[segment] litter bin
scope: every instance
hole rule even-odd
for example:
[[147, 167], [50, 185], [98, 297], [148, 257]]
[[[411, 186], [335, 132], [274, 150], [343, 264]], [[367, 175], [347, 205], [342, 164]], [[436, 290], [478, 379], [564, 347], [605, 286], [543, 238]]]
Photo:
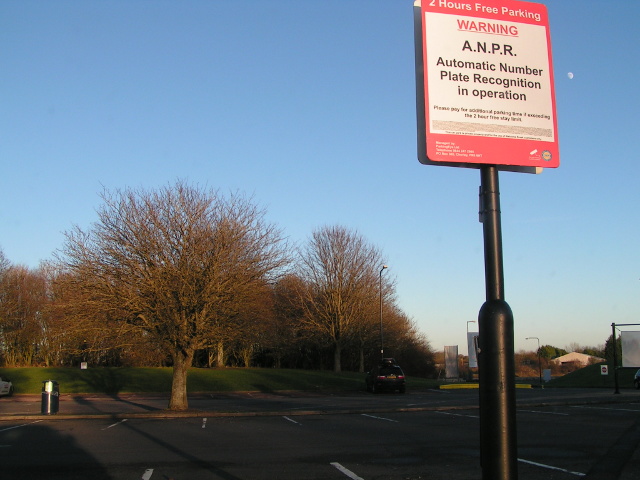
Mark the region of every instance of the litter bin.
[[42, 391], [41, 412], [43, 414], [49, 415], [58, 413], [59, 405], [59, 385], [57, 381], [49, 380], [41, 382], [43, 383]]

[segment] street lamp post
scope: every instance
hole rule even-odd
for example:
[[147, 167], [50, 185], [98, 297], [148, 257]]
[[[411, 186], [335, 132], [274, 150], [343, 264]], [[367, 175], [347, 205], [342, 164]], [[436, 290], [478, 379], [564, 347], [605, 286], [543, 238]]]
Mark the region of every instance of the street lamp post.
[[381, 355], [381, 359], [384, 359], [383, 326], [383, 305], [382, 282], [382, 272], [389, 267], [387, 265], [383, 265], [379, 273], [379, 294], [380, 300], [379, 304], [380, 308], [380, 341]]
[[536, 339], [538, 343], [537, 355], [538, 357], [539, 375], [539, 379], [540, 387], [544, 389], [542, 382], [541, 358], [540, 345], [540, 341], [538, 337], [526, 337], [526, 340]]

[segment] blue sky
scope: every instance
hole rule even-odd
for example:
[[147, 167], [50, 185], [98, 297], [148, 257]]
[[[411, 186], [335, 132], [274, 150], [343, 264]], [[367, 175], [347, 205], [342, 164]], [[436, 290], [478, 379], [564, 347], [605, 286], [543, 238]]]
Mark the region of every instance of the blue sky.
[[[457, 344], [464, 353], [467, 322], [476, 320], [485, 295], [482, 226], [478, 221], [479, 170], [422, 165], [417, 161], [412, 0], [323, 0], [315, 3], [290, 0], [207, 1], [93, 0], [55, 1], [3, 0], [0, 9], [0, 247], [13, 263], [35, 267], [63, 245], [63, 232], [76, 225], [86, 228], [95, 222], [101, 188], [154, 188], [182, 179], [205, 186], [250, 194], [294, 242], [304, 242], [316, 227], [338, 224], [352, 228], [382, 249], [397, 284], [399, 304], [427, 336], [435, 349]], [[613, 323], [640, 323], [640, 158], [636, 145], [640, 123], [640, 61], [638, 55], [640, 1], [548, 0], [554, 63], [561, 165], [538, 174], [500, 173], [506, 298], [515, 314], [515, 350], [537, 348], [531, 336], [554, 346], [604, 344]]]

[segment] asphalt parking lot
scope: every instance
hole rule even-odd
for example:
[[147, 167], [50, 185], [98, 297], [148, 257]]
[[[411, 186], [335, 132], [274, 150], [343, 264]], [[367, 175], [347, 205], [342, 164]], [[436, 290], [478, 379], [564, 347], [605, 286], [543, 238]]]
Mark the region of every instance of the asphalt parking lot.
[[[190, 409], [186, 412], [167, 412], [167, 395], [62, 395], [57, 415], [40, 415], [41, 396], [20, 396], [0, 399], [0, 457], [4, 478], [99, 478], [194, 479], [207, 478], [258, 479], [265, 478], [296, 479], [478, 479], [482, 478], [479, 454], [477, 391], [451, 391], [431, 390], [400, 395], [355, 393], [350, 395], [279, 393], [200, 394], [190, 396]], [[517, 392], [518, 462], [519, 479], [563, 479], [640, 480], [639, 442], [640, 392], [624, 389], [619, 396], [608, 390], [532, 389]]]

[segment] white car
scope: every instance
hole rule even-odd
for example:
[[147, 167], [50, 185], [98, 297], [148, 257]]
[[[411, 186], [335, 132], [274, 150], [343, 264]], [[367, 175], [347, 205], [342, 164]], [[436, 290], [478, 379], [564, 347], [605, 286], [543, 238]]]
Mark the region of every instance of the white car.
[[0, 396], [4, 395], [9, 396], [13, 394], [14, 390], [14, 388], [11, 381], [5, 377], [0, 377]]

